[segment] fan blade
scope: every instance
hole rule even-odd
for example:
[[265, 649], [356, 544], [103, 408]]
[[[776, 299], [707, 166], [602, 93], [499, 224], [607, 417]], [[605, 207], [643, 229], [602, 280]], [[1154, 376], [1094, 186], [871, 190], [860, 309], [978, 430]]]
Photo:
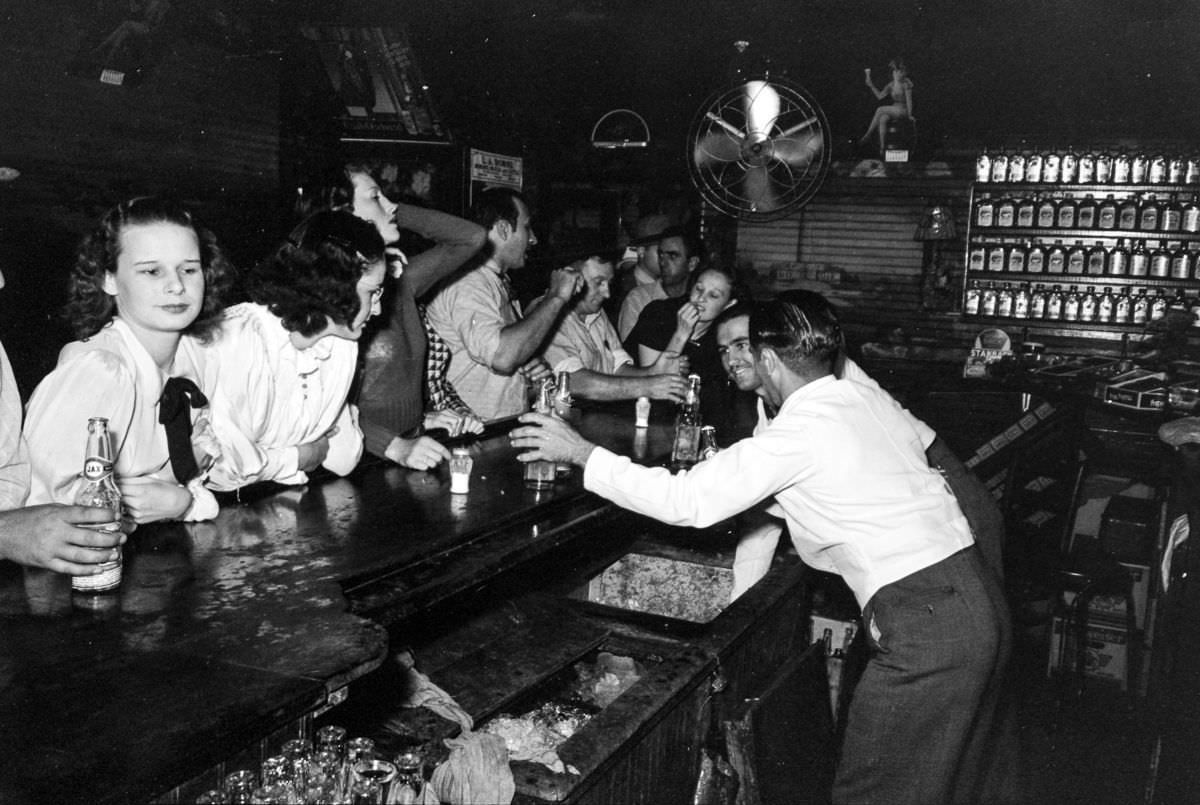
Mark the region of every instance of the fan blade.
[[765, 212], [777, 209], [780, 205], [774, 189], [771, 175], [766, 167], [758, 166], [748, 168], [743, 178], [743, 192], [753, 211], [758, 212]]
[[774, 158], [794, 167], [801, 167], [806, 166], [819, 157], [823, 146], [823, 139], [820, 133], [812, 133], [806, 136], [783, 138], [777, 138], [772, 141], [773, 154]]
[[756, 80], [747, 82], [744, 86], [744, 96], [747, 131], [749, 135], [764, 137], [769, 136], [779, 114], [780, 108], [780, 99], [776, 90], [765, 81]]
[[694, 151], [694, 160], [697, 165], [704, 165], [710, 161], [723, 162], [734, 162], [740, 157], [740, 143], [724, 131], [712, 131], [697, 142]]

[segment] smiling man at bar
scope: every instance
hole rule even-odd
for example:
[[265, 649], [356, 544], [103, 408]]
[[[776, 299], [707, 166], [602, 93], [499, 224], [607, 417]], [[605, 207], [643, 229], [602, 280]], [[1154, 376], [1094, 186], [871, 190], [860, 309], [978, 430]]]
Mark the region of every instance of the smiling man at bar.
[[627, 508], [674, 525], [708, 526], [774, 496], [802, 560], [812, 567], [841, 575], [856, 596], [869, 632], [870, 658], [851, 705], [834, 787], [834, 802], [886, 804], [1003, 801], [989, 777], [996, 705], [1010, 647], [1010, 627], [1002, 589], [981, 558], [963, 514], [940, 475], [929, 467], [913, 422], [886, 393], [833, 375], [834, 364], [843, 340], [834, 308], [817, 294], [786, 294], [753, 310], [748, 336], [761, 396], [779, 412], [769, 423], [760, 423], [755, 434], [677, 476], [663, 468], [639, 466], [583, 439], [563, 422], [528, 413], [510, 437], [524, 460], [572, 461], [584, 467], [584, 487]]

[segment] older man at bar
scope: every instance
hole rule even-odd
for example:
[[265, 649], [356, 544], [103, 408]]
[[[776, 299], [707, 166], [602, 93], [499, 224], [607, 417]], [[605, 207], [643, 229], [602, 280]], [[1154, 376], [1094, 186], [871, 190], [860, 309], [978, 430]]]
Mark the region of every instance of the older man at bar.
[[564, 422], [527, 413], [510, 437], [524, 460], [572, 461], [584, 467], [584, 486], [622, 506], [675, 525], [707, 526], [774, 497], [802, 559], [810, 566], [842, 575], [859, 603], [869, 635], [870, 659], [852, 700], [833, 793], [835, 803], [1003, 802], [993, 780], [995, 717], [1012, 638], [1003, 590], [976, 548], [967, 522], [943, 478], [928, 465], [914, 421], [884, 391], [834, 376], [834, 365], [843, 339], [834, 309], [818, 294], [784, 295], [755, 309], [750, 318], [749, 342], [760, 395], [778, 412], [769, 423], [761, 422], [755, 434], [677, 476], [660, 467], [643, 467], [584, 440]]
[[648, 397], [653, 399], [683, 401], [688, 385], [682, 373], [687, 359], [665, 353], [652, 367], [637, 367], [621, 345], [616, 332], [602, 307], [609, 296], [614, 273], [614, 254], [594, 248], [591, 253], [575, 260], [570, 264], [582, 277], [583, 289], [572, 301], [569, 308], [560, 319], [544, 352], [544, 357], [556, 375], [566, 371], [569, 375], [572, 394], [585, 399], [598, 400], [616, 400]]

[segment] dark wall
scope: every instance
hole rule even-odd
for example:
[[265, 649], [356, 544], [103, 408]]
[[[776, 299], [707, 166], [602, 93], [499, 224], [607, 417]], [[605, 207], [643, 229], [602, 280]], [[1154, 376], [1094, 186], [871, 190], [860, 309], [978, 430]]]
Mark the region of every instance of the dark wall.
[[101, 84], [98, 71], [75, 59], [110, 32], [109, 19], [99, 24], [95, 11], [102, 4], [41, 0], [37, 2], [6, 2], [0, 8], [4, 45], [0, 50], [0, 104], [4, 117], [0, 138], [0, 165], [19, 170], [20, 178], [0, 183], [0, 264], [9, 285], [0, 293], [0, 336], [11, 356], [25, 395], [50, 367], [69, 333], [59, 325], [54, 313], [64, 300], [65, 279], [75, 244], [101, 211], [129, 196], [170, 191], [193, 203], [241, 264], [261, 256], [278, 231], [278, 56], [267, 53], [252, 55], [232, 52], [217, 38], [206, 37], [194, 18], [172, 14], [144, 58], [149, 68], [137, 87]]

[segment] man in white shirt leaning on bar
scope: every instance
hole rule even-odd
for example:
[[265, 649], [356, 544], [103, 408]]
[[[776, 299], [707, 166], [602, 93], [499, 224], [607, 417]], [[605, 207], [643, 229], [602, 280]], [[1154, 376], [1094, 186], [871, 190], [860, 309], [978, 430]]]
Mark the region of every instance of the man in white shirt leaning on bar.
[[843, 337], [836, 312], [820, 294], [787, 293], [752, 310], [748, 338], [760, 394], [778, 413], [767, 425], [688, 471], [673, 475], [662, 467], [643, 467], [583, 439], [564, 422], [529, 413], [509, 436], [524, 460], [572, 461], [584, 467], [584, 487], [630, 509], [674, 525], [707, 526], [774, 497], [800, 556], [809, 566], [841, 575], [859, 602], [868, 634], [870, 658], [852, 699], [833, 790], [834, 803], [1014, 802], [992, 765], [1007, 753], [994, 751], [999, 729], [996, 712], [1011, 645], [1009, 616], [1002, 588], [975, 546], [968, 524], [942, 476], [929, 466], [914, 420], [884, 391], [833, 375]]

